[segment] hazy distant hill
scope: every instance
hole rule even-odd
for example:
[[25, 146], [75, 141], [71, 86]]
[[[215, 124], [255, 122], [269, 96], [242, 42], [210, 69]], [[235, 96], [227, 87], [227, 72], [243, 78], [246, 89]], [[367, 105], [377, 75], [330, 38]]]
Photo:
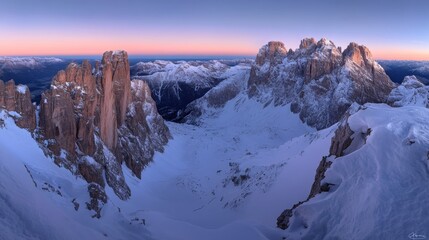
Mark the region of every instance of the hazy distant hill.
[[411, 75], [415, 75], [419, 80], [426, 84], [429, 84], [429, 61], [402, 61], [384, 60], [382, 61], [378, 61], [380, 65], [384, 68], [386, 73], [388, 74], [392, 81], [397, 83], [401, 83], [405, 76]]

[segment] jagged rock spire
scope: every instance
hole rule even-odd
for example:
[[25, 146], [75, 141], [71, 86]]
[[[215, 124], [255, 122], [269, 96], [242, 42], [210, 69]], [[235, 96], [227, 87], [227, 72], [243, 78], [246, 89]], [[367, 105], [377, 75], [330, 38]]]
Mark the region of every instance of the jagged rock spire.
[[257, 56], [255, 62], [252, 66], [248, 83], [248, 95], [266, 103], [272, 102], [276, 105], [291, 104], [291, 110], [300, 115], [301, 120], [314, 127], [319, 129], [327, 127], [337, 122], [352, 103], [356, 102], [362, 104], [368, 102], [385, 102], [390, 92], [395, 86], [379, 64], [374, 61], [368, 48], [352, 42], [343, 52], [330, 40], [323, 38], [317, 42], [312, 38], [307, 38], [302, 40], [298, 49], [285, 54], [283, 44], [270, 44], [263, 46]]
[[14, 80], [11, 80], [5, 83], [0, 80], [0, 109], [4, 109], [8, 111], [12, 111], [16, 112], [21, 116], [15, 116], [15, 119], [18, 126], [32, 131], [35, 129], [36, 125], [35, 107], [33, 105], [31, 101], [31, 95], [28, 87], [24, 85], [20, 85], [16, 86]]

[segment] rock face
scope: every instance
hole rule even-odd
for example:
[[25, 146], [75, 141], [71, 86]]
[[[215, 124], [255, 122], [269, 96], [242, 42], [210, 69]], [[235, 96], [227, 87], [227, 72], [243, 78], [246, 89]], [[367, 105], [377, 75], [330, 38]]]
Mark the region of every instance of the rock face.
[[360, 137], [366, 138], [370, 133], [370, 129], [365, 132], [358, 135], [355, 135], [348, 124], [348, 120], [351, 115], [364, 108], [357, 104], [353, 104], [345, 113], [341, 120], [338, 124], [338, 128], [337, 128], [333, 137], [331, 140], [331, 144], [329, 152], [329, 156], [326, 156], [322, 158], [316, 171], [315, 177], [309, 195], [306, 200], [295, 204], [292, 208], [284, 210], [277, 219], [277, 226], [282, 229], [287, 229], [289, 226], [289, 219], [294, 215], [294, 210], [304, 203], [315, 197], [318, 193], [329, 191], [332, 184], [328, 183], [323, 183], [322, 185], [322, 180], [324, 180], [326, 171], [330, 168], [332, 162], [335, 158], [340, 157], [346, 155], [346, 151], [352, 144], [354, 140], [358, 141]]
[[80, 175], [90, 184], [89, 188], [92, 201], [86, 205], [96, 212], [96, 217], [100, 217], [101, 205], [107, 201], [104, 191], [105, 180], [119, 198], [126, 199], [130, 197], [131, 193], [122, 172], [122, 161], [140, 179], [142, 168], [151, 161], [155, 151], [163, 151], [163, 147], [171, 136], [151, 97], [149, 88], [143, 81], [137, 80], [130, 82], [130, 70], [127, 53], [122, 51], [104, 53], [101, 64], [97, 63], [94, 69], [87, 60], [80, 65], [71, 63], [65, 71], [60, 71], [53, 79], [51, 88], [42, 94], [40, 106], [40, 120], [39, 129], [41, 142], [51, 151], [57, 163], [68, 168], [76, 175]]
[[158, 60], [153, 62], [141, 62], [131, 67], [131, 72], [134, 79], [138, 79], [145, 80], [152, 90], [152, 97], [157, 103], [160, 114], [167, 120], [178, 121], [178, 115], [183, 112], [189, 103], [201, 97], [211, 89], [216, 86], [225, 79], [224, 73], [229, 70], [231, 65], [239, 64], [239, 61], [219, 61], [215, 60], [209, 61], [179, 61], [175, 62]]
[[179, 115], [179, 119], [184, 122], [199, 125], [201, 122], [201, 115], [210, 115], [216, 113], [216, 109], [223, 108], [227, 102], [246, 90], [246, 81], [249, 77], [250, 67], [248, 64], [239, 64], [229, 69], [221, 76], [226, 79], [216, 86], [212, 88], [202, 97], [193, 101], [187, 105], [186, 109]]
[[299, 114], [301, 119], [309, 125], [319, 129], [325, 128], [339, 121], [341, 117], [353, 102], [361, 104], [368, 102], [385, 102], [390, 92], [395, 86], [379, 65], [372, 58], [370, 51], [364, 46], [351, 42], [344, 52], [332, 42], [326, 39], [316, 42], [313, 38], [301, 40], [300, 48], [295, 51], [286, 51], [283, 44], [271, 42], [261, 48], [252, 67], [248, 84], [248, 93], [249, 97], [255, 98], [264, 103], [272, 102], [276, 105], [291, 104], [291, 110]]
[[271, 41], [260, 49], [256, 57], [255, 63], [258, 65], [262, 65], [266, 63], [267, 62], [271, 64], [277, 64], [281, 63], [283, 59], [286, 55], [287, 51], [284, 45], [284, 43], [277, 41]]
[[387, 101], [388, 104], [394, 107], [399, 107], [409, 105], [420, 106], [425, 107], [429, 107], [429, 87], [425, 85], [421, 82], [414, 76], [406, 76], [403, 81], [401, 85], [394, 89], [392, 91], [389, 95]]
[[5, 83], [0, 80], [0, 109], [4, 109], [11, 112], [13, 111], [18, 113], [20, 116], [14, 116], [16, 122], [19, 127], [25, 128], [32, 132], [36, 126], [36, 121], [35, 108], [31, 101], [31, 95], [29, 90], [27, 86], [21, 85], [16, 86], [14, 81], [11, 80]]

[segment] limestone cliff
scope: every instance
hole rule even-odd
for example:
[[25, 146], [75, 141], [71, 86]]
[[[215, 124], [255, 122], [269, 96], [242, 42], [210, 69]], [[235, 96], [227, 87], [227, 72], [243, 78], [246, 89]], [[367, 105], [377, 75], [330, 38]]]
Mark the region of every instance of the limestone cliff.
[[324, 38], [317, 42], [312, 38], [301, 40], [300, 48], [295, 51], [289, 50], [287, 54], [283, 43], [271, 42], [261, 48], [252, 67], [248, 83], [248, 93], [249, 97], [255, 98], [264, 103], [273, 102], [277, 105], [283, 105], [290, 104], [293, 112], [298, 113], [302, 121], [318, 129], [327, 127], [339, 121], [342, 116], [353, 102], [361, 104], [368, 102], [386, 102], [388, 94], [395, 86], [379, 64], [373, 60], [369, 49], [364, 46], [352, 43], [343, 51], [332, 42]]
[[104, 189], [106, 183], [112, 188], [118, 197], [125, 200], [130, 197], [131, 193], [123, 175], [122, 162], [139, 178], [145, 165], [152, 160], [155, 151], [163, 151], [163, 147], [170, 137], [169, 131], [162, 118], [158, 113], [148, 86], [142, 81], [136, 80], [131, 83], [128, 56], [125, 51], [105, 52], [101, 62], [96, 64], [94, 69], [87, 60], [81, 64], [71, 63], [65, 70], [59, 71], [53, 79], [50, 89], [43, 93], [40, 105], [40, 112], [39, 135], [40, 141], [45, 146], [55, 159], [56, 163], [70, 169], [75, 175], [81, 175], [89, 184], [88, 188], [92, 200], [86, 206], [96, 212], [95, 216], [99, 218], [102, 205], [106, 200]]
[[12, 80], [5, 83], [0, 80], [0, 109], [4, 109], [10, 112], [15, 112], [19, 115], [13, 115], [15, 119], [18, 126], [27, 129], [32, 132], [36, 126], [36, 121], [35, 108], [31, 101], [31, 97], [30, 92], [27, 86], [21, 85], [16, 86], [14, 81]]

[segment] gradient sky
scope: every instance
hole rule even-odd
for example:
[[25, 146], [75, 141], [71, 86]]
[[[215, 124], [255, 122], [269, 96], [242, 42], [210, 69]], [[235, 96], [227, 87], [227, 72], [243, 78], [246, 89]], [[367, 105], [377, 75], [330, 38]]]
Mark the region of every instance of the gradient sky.
[[0, 0], [0, 55], [98, 55], [106, 50], [121, 49], [127, 50], [129, 54], [154, 55], [255, 55], [261, 46], [271, 40], [279, 40], [284, 42], [288, 48], [296, 49], [303, 37], [328, 38], [344, 49], [350, 41], [368, 46], [377, 59], [400, 59], [429, 60], [429, 0], [423, 0], [317, 0], [296, 1], [266, 0], [152, 0]]

